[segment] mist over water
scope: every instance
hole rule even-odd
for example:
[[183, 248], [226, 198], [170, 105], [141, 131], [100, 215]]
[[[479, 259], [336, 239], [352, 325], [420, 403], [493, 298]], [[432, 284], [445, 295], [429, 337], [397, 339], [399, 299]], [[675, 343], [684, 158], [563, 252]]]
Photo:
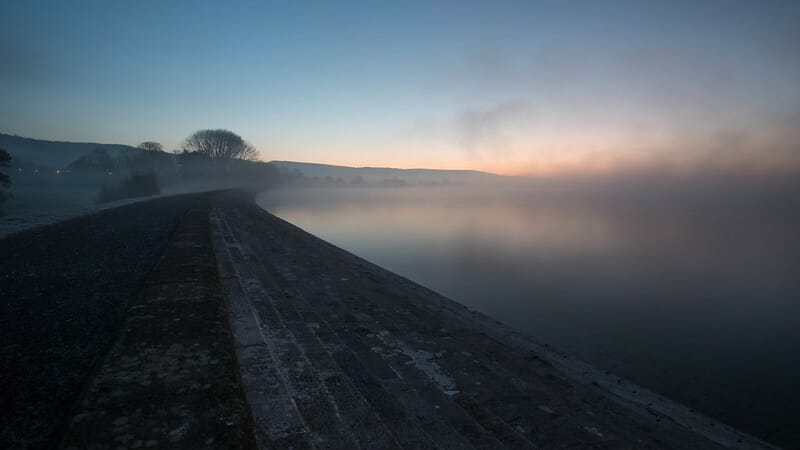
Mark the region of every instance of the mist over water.
[[515, 327], [540, 341], [622, 376], [760, 436], [790, 443], [800, 437], [793, 427], [800, 404], [800, 359], [796, 350], [800, 337], [800, 220], [797, 184], [787, 179], [706, 179], [681, 182], [580, 183], [467, 187], [411, 187], [403, 189], [292, 189], [264, 192], [257, 198], [260, 205], [269, 211], [334, 244]]

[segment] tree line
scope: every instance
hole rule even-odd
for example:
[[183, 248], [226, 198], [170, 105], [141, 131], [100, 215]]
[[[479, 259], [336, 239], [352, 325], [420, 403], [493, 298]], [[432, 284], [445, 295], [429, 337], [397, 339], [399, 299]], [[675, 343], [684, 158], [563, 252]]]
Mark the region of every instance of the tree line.
[[194, 132], [183, 141], [180, 149], [173, 151], [173, 157], [166, 153], [160, 143], [152, 141], [144, 141], [136, 147], [143, 151], [131, 164], [130, 175], [115, 185], [107, 185], [102, 188], [98, 196], [98, 201], [104, 202], [124, 198], [159, 194], [162, 185], [180, 183], [194, 184], [201, 188], [242, 186], [263, 187], [276, 182], [281, 174], [270, 164], [257, 161], [258, 153], [254, 146], [232, 131], [221, 129], [205, 129]]
[[[101, 146], [86, 154], [59, 170], [42, 166], [42, 175], [37, 175], [40, 168], [34, 167], [29, 171], [20, 169], [20, 183], [51, 184], [55, 186], [98, 187], [97, 201], [104, 202], [127, 198], [159, 194], [163, 186], [177, 186], [176, 190], [209, 189], [235, 187], [263, 188], [279, 181], [281, 173], [271, 164], [258, 161], [258, 152], [253, 145], [234, 132], [223, 129], [203, 129], [193, 133], [184, 140], [178, 150], [168, 153], [160, 143], [153, 141], [143, 141], [136, 147], [141, 150], [138, 154], [121, 156]], [[10, 167], [11, 155], [5, 149], [0, 149], [0, 206], [11, 196], [12, 178], [6, 169]]]

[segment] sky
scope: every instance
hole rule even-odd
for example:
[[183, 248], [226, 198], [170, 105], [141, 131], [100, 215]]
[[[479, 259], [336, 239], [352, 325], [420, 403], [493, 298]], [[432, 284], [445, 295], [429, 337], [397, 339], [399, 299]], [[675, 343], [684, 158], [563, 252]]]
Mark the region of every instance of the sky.
[[480, 1], [283, 1], [279, 2], [127, 1], [4, 1], [0, 16], [0, 132], [45, 139], [133, 144], [158, 140], [168, 149], [179, 149], [184, 138], [200, 128], [228, 128], [253, 143], [264, 160], [289, 160], [360, 166], [454, 168], [484, 170], [507, 174], [611, 173], [645, 169], [680, 171], [713, 170], [800, 172], [800, 1]]

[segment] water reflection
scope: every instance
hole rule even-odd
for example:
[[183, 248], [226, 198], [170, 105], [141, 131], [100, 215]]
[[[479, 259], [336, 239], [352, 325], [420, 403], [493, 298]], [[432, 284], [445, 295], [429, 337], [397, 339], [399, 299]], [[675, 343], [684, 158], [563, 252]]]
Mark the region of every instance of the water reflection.
[[660, 198], [650, 201], [610, 195], [577, 195], [515, 187], [503, 189], [410, 188], [397, 190], [361, 189], [275, 191], [261, 194], [258, 202], [269, 211], [341, 247], [503, 321], [543, 341], [701, 409], [732, 424], [780, 440], [800, 438], [791, 431], [800, 403], [797, 392], [800, 369], [796, 346], [800, 341], [800, 259], [799, 218], [785, 202], [766, 199], [728, 201]]

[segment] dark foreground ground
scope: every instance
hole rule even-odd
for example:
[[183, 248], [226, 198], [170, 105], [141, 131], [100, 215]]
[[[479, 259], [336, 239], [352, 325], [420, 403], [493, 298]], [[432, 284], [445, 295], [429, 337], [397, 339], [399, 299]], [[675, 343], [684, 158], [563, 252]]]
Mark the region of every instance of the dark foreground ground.
[[134, 448], [145, 447], [206, 448], [643, 448], [761, 448], [767, 445], [628, 383], [542, 347], [486, 317], [326, 243], [261, 210], [243, 192], [177, 197], [136, 204], [0, 240], [2, 260], [2, 397], [0, 447]]
[[166, 244], [178, 219], [199, 198], [192, 196], [178, 196], [127, 206], [13, 235], [0, 241], [0, 387], [0, 447], [38, 447], [48, 443], [63, 425], [63, 419], [79, 394], [85, 381], [112, 343], [129, 304]]

